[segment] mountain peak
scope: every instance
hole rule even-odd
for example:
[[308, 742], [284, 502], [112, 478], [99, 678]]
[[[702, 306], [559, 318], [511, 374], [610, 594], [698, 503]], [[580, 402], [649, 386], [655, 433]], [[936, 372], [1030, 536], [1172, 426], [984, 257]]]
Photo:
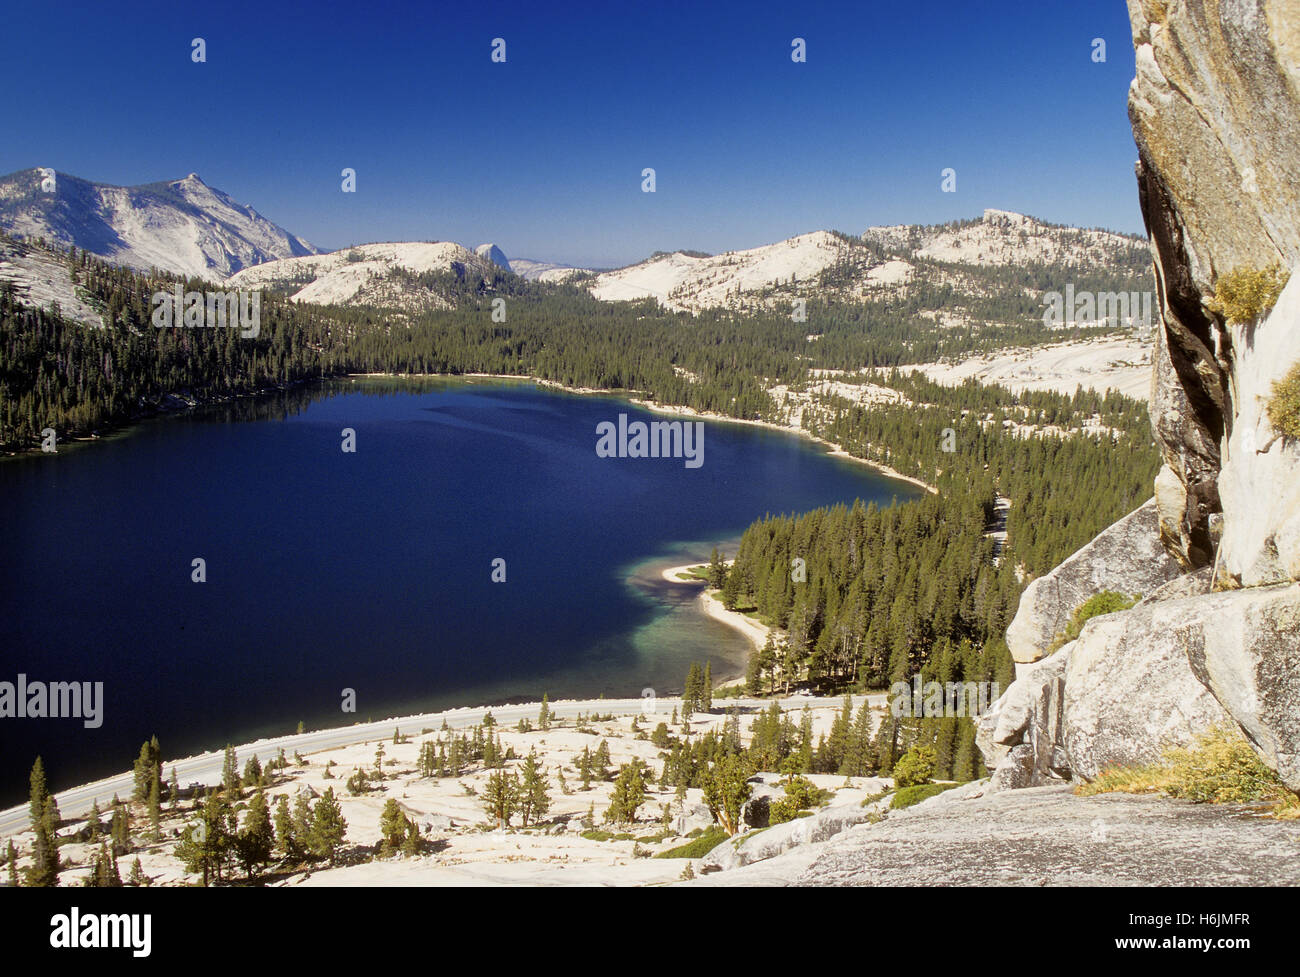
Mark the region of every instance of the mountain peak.
[[487, 243], [479, 246], [475, 249], [475, 253], [479, 256], [494, 263], [505, 270], [510, 271], [512, 270], [510, 263], [503, 251], [493, 243]]
[[40, 168], [0, 177], [0, 230], [26, 237], [43, 237], [63, 247], [74, 246], [120, 264], [144, 270], [151, 268], [218, 281], [243, 268], [275, 259], [318, 253], [318, 249], [205, 183], [195, 171], [178, 180], [127, 187], [86, 181], [69, 174], [57, 173], [59, 193], [43, 192], [31, 176], [41, 174]]

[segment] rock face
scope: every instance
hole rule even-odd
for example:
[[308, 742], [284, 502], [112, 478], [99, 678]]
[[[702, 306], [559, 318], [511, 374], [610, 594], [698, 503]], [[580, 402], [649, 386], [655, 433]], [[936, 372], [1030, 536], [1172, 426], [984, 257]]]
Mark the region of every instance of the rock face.
[[499, 267], [507, 271], [511, 271], [512, 267], [504, 252], [496, 245], [492, 243], [479, 245], [474, 252], [480, 257], [493, 263]]
[[1245, 400], [1268, 393], [1254, 384], [1252, 371], [1233, 376], [1250, 336], [1234, 335], [1203, 303], [1218, 276], [1241, 266], [1262, 268], [1276, 261], [1289, 269], [1300, 261], [1300, 66], [1300, 0], [1128, 0], [1136, 51], [1137, 75], [1130, 89], [1129, 111], [1139, 152], [1137, 171], [1140, 198], [1153, 249], [1162, 326], [1153, 386], [1152, 420], [1167, 468], [1157, 486], [1162, 536], [1187, 569], [1210, 565], [1216, 555], [1210, 517], [1223, 510], [1231, 527], [1233, 513], [1220, 503], [1220, 448]]
[[1266, 763], [1274, 769], [1292, 790], [1300, 791], [1300, 661], [1300, 583], [1211, 594], [1198, 602], [1197, 612], [1204, 622], [1198, 640], [1189, 646], [1188, 653], [1193, 672], [1239, 724]]
[[1073, 612], [1090, 598], [1103, 591], [1114, 591], [1128, 595], [1144, 595], [1178, 575], [1180, 566], [1159, 544], [1156, 500], [1151, 500], [1112, 526], [1048, 574], [1032, 582], [1023, 595], [1016, 614], [1006, 634], [1006, 640], [1015, 662], [1025, 664], [1035, 662], [1046, 655], [1057, 636], [1064, 632]]
[[1189, 651], [1202, 647], [1215, 629], [1215, 605], [1198, 595], [1179, 599], [1148, 601], [1131, 610], [1092, 619], [1086, 624], [1078, 640], [1069, 646], [1070, 656], [1063, 683], [1063, 751], [1075, 776], [1090, 780], [1108, 768], [1141, 765], [1158, 761], [1168, 747], [1192, 745], [1197, 735], [1216, 724], [1231, 726], [1230, 719], [1212, 693], [1198, 680], [1189, 662]]
[[1057, 781], [1070, 776], [1069, 765], [1062, 748], [1064, 680], [1074, 642], [1041, 661], [1025, 666], [1017, 679], [994, 705], [976, 721], [977, 743], [984, 755], [986, 765], [994, 771], [991, 784], [992, 790], [1015, 789]]
[[1229, 327], [1229, 338], [1235, 355], [1229, 376], [1233, 412], [1231, 430], [1218, 479], [1218, 489], [1225, 516], [1219, 552], [1220, 578], [1226, 585], [1250, 587], [1300, 579], [1300, 449], [1300, 443], [1278, 437], [1270, 425], [1265, 408], [1272, 385], [1300, 360], [1300, 275], [1294, 275], [1273, 310], [1256, 329], [1237, 324]]

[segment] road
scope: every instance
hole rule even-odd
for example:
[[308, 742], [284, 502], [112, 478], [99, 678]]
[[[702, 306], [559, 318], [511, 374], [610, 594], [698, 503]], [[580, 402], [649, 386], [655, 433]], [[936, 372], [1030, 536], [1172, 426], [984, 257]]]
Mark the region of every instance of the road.
[[[504, 706], [461, 708], [259, 740], [236, 747], [241, 763], [256, 753], [263, 763], [277, 755], [281, 747], [289, 757], [296, 751], [303, 755], [377, 739], [391, 739], [395, 727], [410, 735], [426, 727], [440, 729], [444, 720], [451, 729], [479, 725], [488, 711], [502, 727], [514, 727], [522, 717], [535, 722], [540, 702]], [[55, 794], [61, 815], [66, 821], [86, 814], [98, 799], [102, 811], [116, 794], [125, 800], [134, 790], [133, 773], [127, 772]], [[662, 698], [652, 703], [639, 699], [563, 700], [549, 705], [553, 715], [570, 719], [581, 713], [628, 715], [654, 709], [649, 718], [668, 719], [674, 708], [680, 709], [680, 698]], [[164, 762], [165, 777], [174, 767], [180, 785], [218, 783], [221, 778], [225, 750]], [[24, 804], [0, 811], [0, 837], [28, 830], [30, 819], [28, 805]], [[819, 698], [804, 695], [778, 699], [783, 709], [801, 709], [805, 704], [813, 706], [839, 705], [843, 697]], [[732, 705], [751, 710], [769, 708], [773, 699], [736, 698], [715, 700], [715, 715]], [[882, 693], [867, 696], [873, 708], [884, 706], [888, 697]], [[854, 696], [855, 710], [863, 696]]]

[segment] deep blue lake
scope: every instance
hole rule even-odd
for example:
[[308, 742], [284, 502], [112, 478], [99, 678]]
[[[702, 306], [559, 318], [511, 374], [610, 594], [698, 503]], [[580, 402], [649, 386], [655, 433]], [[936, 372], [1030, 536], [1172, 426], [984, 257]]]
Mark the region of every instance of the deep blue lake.
[[[25, 800], [30, 764], [39, 752], [55, 789], [129, 769], [141, 742], [156, 733], [167, 759], [265, 735], [413, 712], [523, 698], [638, 695], [642, 688], [679, 689], [690, 661], [712, 659], [715, 675], [741, 671], [749, 647], [743, 636], [693, 610], [694, 589], [671, 586], [658, 577], [664, 565], [706, 559], [713, 545], [737, 538], [755, 518], [861, 498], [883, 504], [919, 493], [793, 435], [725, 422], [705, 422], [703, 466], [688, 469], [681, 459], [598, 458], [596, 427], [602, 421], [664, 419], [612, 397], [565, 394], [511, 381], [389, 381], [359, 378], [265, 400], [149, 421], [110, 441], [0, 463], [0, 681], [103, 681], [104, 724], [92, 731], [75, 719], [0, 718], [0, 803]], [[356, 690], [356, 714], [341, 712], [342, 689]], [[356, 453], [341, 451], [343, 427], [356, 430]], [[191, 582], [193, 559], [206, 560], [206, 583]], [[506, 582], [492, 582], [492, 560], [505, 559]]]

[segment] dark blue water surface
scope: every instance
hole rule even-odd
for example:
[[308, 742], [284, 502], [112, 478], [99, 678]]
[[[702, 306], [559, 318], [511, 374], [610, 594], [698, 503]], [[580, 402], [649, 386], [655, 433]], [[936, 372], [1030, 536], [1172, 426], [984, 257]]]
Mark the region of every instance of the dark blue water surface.
[[[156, 733], [168, 758], [259, 736], [371, 718], [519, 698], [638, 695], [643, 687], [679, 688], [690, 661], [712, 658], [716, 674], [739, 671], [749, 648], [743, 637], [691, 609], [695, 591], [662, 582], [663, 566], [706, 557], [714, 543], [735, 539], [758, 517], [860, 498], [885, 504], [917, 492], [787, 433], [707, 421], [702, 468], [688, 470], [680, 459], [600, 459], [595, 452], [598, 422], [657, 417], [617, 399], [550, 392], [526, 383], [357, 380], [261, 401], [147, 422], [108, 443], [62, 448], [59, 454], [0, 463], [0, 680], [104, 681], [104, 723], [95, 731], [72, 719], [0, 719], [0, 802], [15, 803], [25, 797], [30, 762], [40, 752], [55, 787], [64, 787], [129, 768], [141, 742]], [[342, 689], [356, 690], [357, 714], [340, 712]], [[206, 559], [206, 583], [191, 582], [191, 560]], [[340, 451], [345, 426], [356, 430], [356, 453]], [[506, 583], [491, 582], [493, 559], [506, 560]]]

